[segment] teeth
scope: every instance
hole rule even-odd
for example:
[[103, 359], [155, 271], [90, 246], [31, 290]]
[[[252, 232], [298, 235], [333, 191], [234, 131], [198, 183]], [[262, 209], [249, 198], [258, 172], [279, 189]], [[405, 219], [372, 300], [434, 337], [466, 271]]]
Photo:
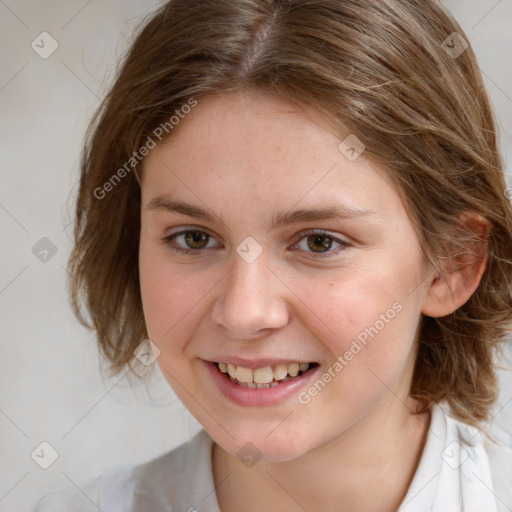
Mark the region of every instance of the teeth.
[[253, 382], [249, 383], [238, 382], [234, 379], [231, 379], [232, 381], [243, 387], [256, 388], [262, 389], [265, 388], [273, 387], [279, 385], [279, 383], [275, 381], [274, 381], [270, 383], [263, 384], [265, 383], [257, 383], [257, 384]]
[[274, 373], [272, 369], [273, 368], [266, 366], [268, 367], [259, 368], [255, 369], [253, 379], [255, 383], [264, 384], [272, 382], [274, 378]]
[[276, 365], [274, 368], [274, 376], [275, 380], [281, 380], [285, 378], [287, 376], [288, 372], [288, 366], [283, 364], [279, 364], [281, 365]]
[[246, 368], [238, 366], [237, 365], [235, 374], [235, 378], [240, 382], [248, 383], [253, 382], [253, 370], [249, 368]]
[[295, 377], [298, 375], [299, 369], [299, 364], [295, 363], [288, 365], [288, 374], [293, 377]]
[[253, 382], [246, 383], [242, 382], [239, 382], [239, 384], [245, 387], [254, 388], [256, 388], [256, 384]]
[[257, 388], [266, 388], [278, 385], [279, 381], [288, 380], [297, 376], [299, 372], [304, 372], [310, 367], [310, 363], [302, 363], [280, 364], [273, 367], [269, 366], [255, 369], [246, 368], [228, 363], [218, 362], [218, 368], [223, 373], [228, 373], [232, 381], [236, 382], [244, 387]]

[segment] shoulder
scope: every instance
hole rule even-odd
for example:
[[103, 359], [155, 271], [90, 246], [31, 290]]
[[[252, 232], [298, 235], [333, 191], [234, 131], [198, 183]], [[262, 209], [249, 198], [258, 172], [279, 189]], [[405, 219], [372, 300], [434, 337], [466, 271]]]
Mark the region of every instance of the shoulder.
[[[198, 490], [189, 484], [192, 479], [199, 485], [204, 485], [205, 481], [213, 481], [211, 470], [211, 450], [213, 441], [202, 428], [191, 440], [178, 446], [174, 449], [146, 462], [134, 465], [119, 465], [111, 467], [95, 478], [78, 487], [71, 486], [43, 497], [31, 508], [30, 512], [91, 512], [99, 509], [103, 512], [124, 512], [146, 510], [158, 510], [162, 512], [172, 512], [181, 508], [184, 503], [195, 502], [194, 492]], [[214, 503], [211, 509], [216, 512]], [[183, 510], [188, 510], [190, 506]]]
[[97, 504], [99, 503], [99, 491], [100, 483], [104, 476], [103, 474], [89, 481], [80, 488], [74, 487], [68, 487], [60, 491], [54, 492], [43, 497], [34, 504], [29, 512], [67, 512], [70, 510], [74, 510], [78, 512], [90, 512], [98, 510]]
[[499, 439], [491, 423], [482, 429], [475, 428], [455, 419], [448, 413], [447, 417], [448, 427], [454, 434], [452, 439], [461, 444], [462, 456], [460, 461], [461, 467], [461, 475], [465, 480], [468, 487], [479, 488], [495, 500], [498, 512], [512, 511], [512, 447], [508, 438], [506, 443]]
[[[512, 426], [509, 420], [499, 423], [493, 417], [480, 429], [473, 427], [449, 417], [448, 421], [453, 425], [457, 432], [457, 436], [463, 446], [468, 452], [466, 456], [469, 460], [466, 468], [471, 468], [471, 462], [476, 459], [480, 461], [481, 466], [488, 465], [488, 481], [485, 486], [495, 499], [498, 512], [510, 512], [512, 508], [512, 438], [511, 434]], [[474, 485], [480, 485], [480, 481], [484, 480], [483, 476], [478, 474], [472, 469], [468, 481], [473, 477]]]
[[497, 498], [498, 509], [503, 512], [512, 510], [512, 446], [499, 441], [486, 440], [484, 444], [489, 461], [495, 493]]
[[416, 472], [400, 508], [402, 512], [428, 511], [433, 512], [459, 511], [472, 512], [503, 512], [511, 510], [510, 493], [512, 487], [510, 449], [488, 443], [483, 432], [454, 418], [446, 402], [432, 406], [430, 425], [424, 449]]

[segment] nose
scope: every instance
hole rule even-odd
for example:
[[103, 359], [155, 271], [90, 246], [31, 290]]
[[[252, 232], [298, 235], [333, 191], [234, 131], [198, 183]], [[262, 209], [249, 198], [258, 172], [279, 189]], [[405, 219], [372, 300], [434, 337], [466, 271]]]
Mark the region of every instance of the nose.
[[212, 311], [212, 320], [214, 325], [221, 326], [231, 338], [243, 339], [252, 339], [267, 335], [274, 329], [285, 327], [289, 321], [290, 316], [285, 295], [287, 289], [276, 273], [268, 267], [268, 263], [265, 252], [252, 263], [248, 263], [235, 253], [233, 266], [224, 278], [219, 284], [221, 290], [214, 303]]

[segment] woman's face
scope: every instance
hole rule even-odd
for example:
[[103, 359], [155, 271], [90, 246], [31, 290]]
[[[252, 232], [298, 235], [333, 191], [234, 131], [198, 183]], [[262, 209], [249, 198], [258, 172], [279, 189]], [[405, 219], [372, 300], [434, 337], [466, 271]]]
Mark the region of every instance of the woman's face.
[[[418, 241], [403, 204], [386, 171], [367, 160], [351, 137], [339, 147], [341, 140], [323, 126], [322, 120], [272, 96], [249, 94], [244, 96], [226, 93], [200, 100], [167, 141], [149, 152], [143, 166], [140, 247], [140, 280], [145, 319], [150, 339], [161, 350], [157, 362], [174, 392], [219, 445], [235, 456], [249, 442], [257, 447], [259, 457], [269, 461], [291, 460], [340, 436], [377, 411], [391, 410], [393, 402], [407, 400], [416, 352], [416, 334], [426, 293], [428, 270], [424, 265]], [[215, 363], [232, 363], [231, 370], [239, 381], [274, 382], [271, 387], [234, 383]], [[317, 363], [297, 377], [292, 379], [296, 363]], [[276, 383], [288, 375], [289, 381]], [[366, 212], [349, 214], [349, 210]]]

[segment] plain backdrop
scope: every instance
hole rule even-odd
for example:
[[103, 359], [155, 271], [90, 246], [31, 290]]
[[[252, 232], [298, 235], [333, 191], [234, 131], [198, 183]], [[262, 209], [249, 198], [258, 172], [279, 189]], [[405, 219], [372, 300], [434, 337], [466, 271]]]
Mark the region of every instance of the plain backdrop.
[[[115, 65], [129, 43], [135, 28], [161, 2], [134, 0], [76, 0], [70, 1], [0, 0], [0, 150], [1, 172], [0, 219], [2, 258], [0, 269], [1, 346], [0, 369], [0, 512], [22, 512], [40, 496], [69, 485], [79, 485], [113, 465], [145, 461], [188, 440], [200, 427], [180, 403], [159, 372], [154, 373], [149, 394], [139, 383], [132, 386], [124, 374], [112, 379], [102, 379], [94, 336], [80, 325], [71, 313], [66, 292], [66, 266], [71, 244], [72, 202], [78, 181], [78, 163], [85, 127], [112, 79]], [[508, 180], [511, 184], [512, 130], [512, 0], [448, 0], [444, 2], [462, 24], [478, 58], [499, 121], [501, 146], [506, 159]], [[495, 431], [510, 443], [512, 424], [512, 371], [500, 374], [503, 384], [500, 399], [496, 406]], [[31, 46], [44, 36], [46, 52], [54, 43], [59, 47], [46, 59]], [[58, 457], [46, 470], [41, 467], [40, 452]]]

